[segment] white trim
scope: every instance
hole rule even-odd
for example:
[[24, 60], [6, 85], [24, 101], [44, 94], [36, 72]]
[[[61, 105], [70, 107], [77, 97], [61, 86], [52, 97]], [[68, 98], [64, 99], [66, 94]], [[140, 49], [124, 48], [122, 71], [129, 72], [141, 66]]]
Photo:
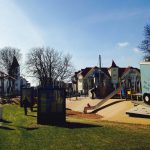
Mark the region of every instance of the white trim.
[[150, 62], [140, 62], [140, 64], [145, 64], [146, 65], [150, 64]]

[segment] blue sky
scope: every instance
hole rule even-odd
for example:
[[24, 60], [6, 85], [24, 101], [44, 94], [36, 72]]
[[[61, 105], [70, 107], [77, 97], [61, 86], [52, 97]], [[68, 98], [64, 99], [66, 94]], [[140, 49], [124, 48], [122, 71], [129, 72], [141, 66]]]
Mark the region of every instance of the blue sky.
[[101, 54], [102, 60], [102, 66], [109, 67], [113, 58], [117, 65], [121, 67], [126, 66], [131, 66], [138, 67], [143, 55], [137, 47], [143, 38], [143, 30], [145, 25], [150, 22], [150, 0], [127, 0], [123, 1], [119, 0], [0, 0], [1, 5], [0, 6], [0, 47], [9, 46], [20, 48], [25, 57], [30, 48], [38, 46], [48, 46], [72, 55], [72, 61], [77, 70], [86, 67], [98, 65], [98, 55]]

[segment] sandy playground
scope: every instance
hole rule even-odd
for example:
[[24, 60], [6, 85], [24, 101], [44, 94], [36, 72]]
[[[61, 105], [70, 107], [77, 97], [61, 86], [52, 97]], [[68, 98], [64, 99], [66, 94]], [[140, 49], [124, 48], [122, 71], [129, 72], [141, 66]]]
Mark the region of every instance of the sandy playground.
[[[134, 103], [133, 102], [128, 100], [129, 101], [118, 99], [111, 99], [104, 104], [96, 111], [95, 112], [96, 115], [95, 116], [92, 114], [88, 114], [88, 117], [91, 118], [93, 117], [94, 119], [111, 121], [125, 123], [142, 124], [146, 125], [150, 125], [150, 118], [145, 118], [131, 117], [125, 113], [125, 112], [134, 107]], [[100, 102], [100, 99], [92, 99], [88, 97], [79, 97], [77, 101], [76, 98], [68, 98], [66, 101], [66, 108], [70, 109], [76, 112], [80, 112], [80, 116], [84, 117], [84, 114], [82, 114], [85, 106], [87, 106], [88, 102], [91, 106], [98, 104], [96, 103]], [[99, 117], [94, 117], [96, 116], [101, 116]], [[85, 117], [87, 116], [86, 114]]]

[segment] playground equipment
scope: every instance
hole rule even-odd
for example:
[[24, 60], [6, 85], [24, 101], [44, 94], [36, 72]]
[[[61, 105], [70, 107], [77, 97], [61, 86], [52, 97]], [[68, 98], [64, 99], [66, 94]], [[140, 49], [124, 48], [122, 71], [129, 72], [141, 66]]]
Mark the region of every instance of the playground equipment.
[[123, 89], [126, 78], [129, 73], [130, 73], [131, 69], [128, 69], [124, 74], [122, 79], [121, 77], [121, 84], [119, 88], [118, 88], [107, 96], [101, 101], [96, 105], [94, 106], [90, 106], [88, 103], [86, 107], [84, 107], [84, 113], [89, 113], [86, 111], [90, 110], [94, 110], [93, 111], [97, 109], [106, 102], [120, 91]]
[[91, 106], [88, 104], [87, 103], [88, 106], [84, 108], [84, 113], [87, 113], [88, 110], [96, 110], [97, 109], [111, 98], [115, 95], [122, 89], [124, 85], [122, 84], [121, 86], [111, 93], [105, 98], [96, 105], [95, 106]]
[[140, 104], [136, 106], [127, 111], [126, 110], [126, 114], [130, 115], [128, 116], [132, 116], [135, 117], [133, 116], [139, 117], [150, 118], [150, 107], [147, 107], [149, 106], [144, 104]]

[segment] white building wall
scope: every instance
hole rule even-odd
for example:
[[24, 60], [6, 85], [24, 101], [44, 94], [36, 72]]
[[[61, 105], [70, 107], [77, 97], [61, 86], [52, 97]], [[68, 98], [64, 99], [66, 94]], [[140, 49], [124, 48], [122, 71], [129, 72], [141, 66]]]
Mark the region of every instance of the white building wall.
[[83, 90], [83, 79], [82, 75], [79, 75], [78, 78], [78, 92], [84, 91]]
[[118, 82], [118, 68], [111, 68], [111, 81], [113, 84], [117, 84]]

